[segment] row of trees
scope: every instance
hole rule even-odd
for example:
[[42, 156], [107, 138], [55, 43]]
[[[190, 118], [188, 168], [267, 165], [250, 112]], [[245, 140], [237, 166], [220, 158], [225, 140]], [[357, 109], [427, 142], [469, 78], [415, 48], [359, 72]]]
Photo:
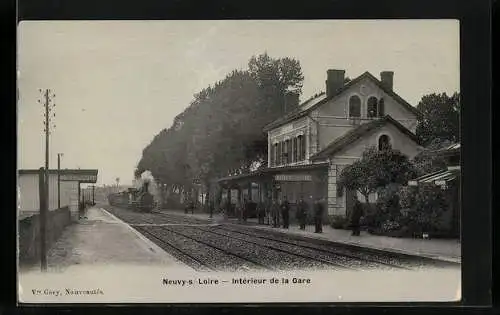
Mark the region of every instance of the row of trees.
[[[252, 167], [257, 167], [267, 160], [267, 136], [262, 130], [264, 126], [284, 114], [285, 92], [301, 93], [303, 78], [300, 62], [292, 58], [271, 58], [268, 53], [250, 57], [247, 70], [234, 70], [222, 80], [204, 89], [194, 96], [193, 100], [186, 110], [177, 116], [170, 128], [162, 130], [143, 151], [143, 155], [135, 171], [135, 176], [139, 176], [144, 170], [150, 170], [154, 177], [174, 191], [185, 191], [191, 189], [194, 178], [209, 187], [212, 178], [248, 172]], [[285, 110], [289, 111], [294, 109], [289, 104]]]

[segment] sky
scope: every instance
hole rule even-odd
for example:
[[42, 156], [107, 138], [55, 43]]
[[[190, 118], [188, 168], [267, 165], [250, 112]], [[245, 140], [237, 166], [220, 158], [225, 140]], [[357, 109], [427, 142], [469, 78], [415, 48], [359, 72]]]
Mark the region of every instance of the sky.
[[304, 77], [302, 100], [324, 90], [327, 69], [343, 69], [351, 79], [367, 71], [378, 77], [381, 71], [394, 71], [394, 91], [415, 107], [423, 95], [431, 93], [451, 93], [459, 91], [459, 22], [455, 20], [368, 20], [236, 21], [23, 21], [18, 26], [18, 169], [39, 169], [45, 162], [45, 139], [43, 131], [43, 106], [36, 101], [42, 98], [39, 89], [50, 89], [54, 92], [55, 112], [49, 145], [49, 168], [57, 168], [57, 153], [63, 153], [61, 168], [86, 168], [99, 169], [98, 184], [115, 184], [118, 177], [123, 185], [131, 184], [134, 170], [142, 155], [142, 151], [162, 129], [170, 127], [174, 118], [188, 106], [195, 93], [223, 78], [234, 69], [246, 69], [251, 56], [266, 52], [272, 57], [293, 57], [300, 61]]

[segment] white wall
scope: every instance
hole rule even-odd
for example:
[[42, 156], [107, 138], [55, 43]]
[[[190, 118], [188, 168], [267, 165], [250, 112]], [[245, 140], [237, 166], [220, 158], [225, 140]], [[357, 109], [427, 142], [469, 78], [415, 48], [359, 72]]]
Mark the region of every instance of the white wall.
[[[39, 212], [39, 188], [38, 184], [39, 180], [38, 174], [20, 174], [18, 178], [19, 200], [20, 212]], [[70, 211], [77, 211], [78, 207], [78, 182], [66, 182], [62, 181], [60, 185], [61, 189], [61, 207], [70, 206]], [[57, 190], [57, 174], [49, 174], [49, 210], [56, 210], [58, 205]]]

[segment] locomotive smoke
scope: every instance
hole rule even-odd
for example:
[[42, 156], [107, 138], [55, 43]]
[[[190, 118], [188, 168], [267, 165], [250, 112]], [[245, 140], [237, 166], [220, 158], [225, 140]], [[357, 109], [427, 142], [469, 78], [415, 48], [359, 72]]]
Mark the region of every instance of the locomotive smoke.
[[160, 201], [159, 191], [155, 180], [152, 174], [148, 169], [141, 174], [139, 178], [136, 179], [135, 184], [135, 188], [139, 189], [142, 188], [145, 183], [148, 183], [148, 192], [152, 194], [155, 200], [156, 201]]

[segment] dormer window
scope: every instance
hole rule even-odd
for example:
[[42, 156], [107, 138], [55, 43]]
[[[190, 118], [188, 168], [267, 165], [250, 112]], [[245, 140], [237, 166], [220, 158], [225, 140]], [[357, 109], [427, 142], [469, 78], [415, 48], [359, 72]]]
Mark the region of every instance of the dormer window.
[[354, 95], [350, 97], [349, 102], [349, 116], [350, 118], [357, 117], [361, 117], [361, 100], [358, 95]]
[[368, 99], [367, 104], [367, 117], [369, 118], [382, 117], [385, 115], [384, 100], [382, 97], [379, 101], [376, 97], [373, 96]]
[[374, 118], [379, 116], [378, 113], [378, 101], [376, 97], [370, 97], [367, 102], [367, 117], [370, 118]]

